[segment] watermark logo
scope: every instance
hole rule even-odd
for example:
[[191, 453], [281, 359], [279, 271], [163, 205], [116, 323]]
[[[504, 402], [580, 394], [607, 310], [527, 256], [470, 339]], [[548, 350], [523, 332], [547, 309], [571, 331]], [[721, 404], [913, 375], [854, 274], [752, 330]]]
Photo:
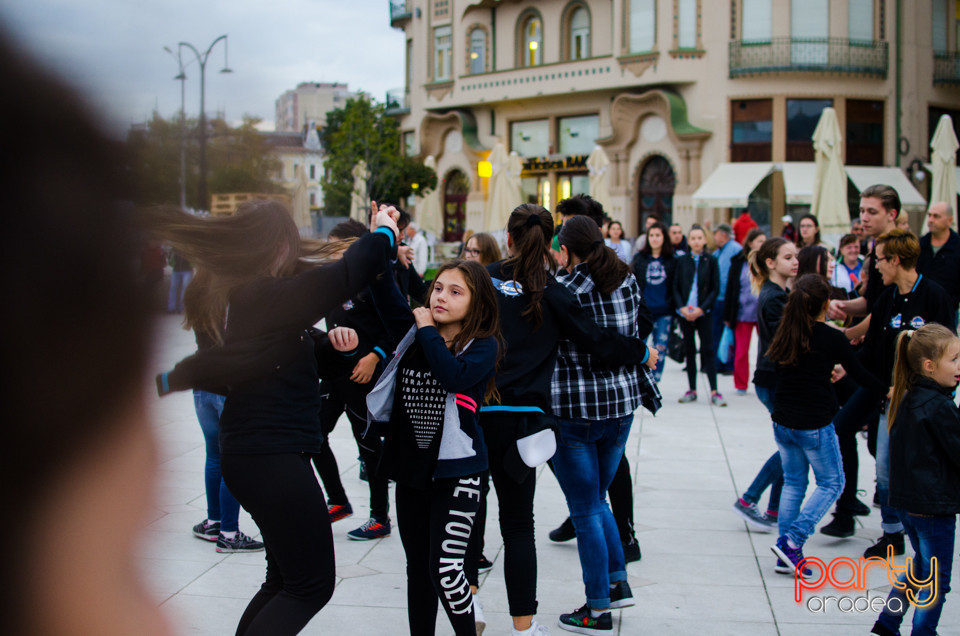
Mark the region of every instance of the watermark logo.
[[[936, 557], [931, 558], [930, 575], [924, 579], [915, 578], [912, 557], [907, 557], [904, 565], [897, 565], [894, 560], [893, 547], [888, 545], [886, 558], [880, 557], [857, 558], [839, 557], [826, 562], [816, 557], [806, 557], [799, 563], [794, 575], [794, 594], [796, 603], [805, 603], [809, 611], [820, 613], [825, 612], [827, 607], [834, 603], [841, 612], [879, 612], [886, 608], [895, 613], [902, 613], [905, 609], [902, 599], [895, 597], [888, 599], [880, 597], [870, 598], [867, 594], [867, 572], [872, 567], [883, 567], [889, 581], [894, 588], [903, 591], [908, 603], [919, 609], [933, 606], [939, 598], [938, 564]], [[827, 587], [839, 590], [850, 590], [863, 592], [863, 596], [826, 596], [809, 592], [822, 590]], [[811, 572], [811, 576], [803, 577], [804, 570]]]

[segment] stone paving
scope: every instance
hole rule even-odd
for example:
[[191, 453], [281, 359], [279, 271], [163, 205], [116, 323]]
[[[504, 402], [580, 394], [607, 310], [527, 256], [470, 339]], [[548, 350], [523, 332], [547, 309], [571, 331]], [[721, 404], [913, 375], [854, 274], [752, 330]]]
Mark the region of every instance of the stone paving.
[[[775, 448], [767, 414], [753, 392], [737, 397], [730, 377], [719, 377], [720, 387], [730, 406], [716, 409], [706, 403], [705, 377], [700, 376], [700, 401], [682, 406], [676, 400], [688, 388], [680, 365], [668, 360], [661, 388], [665, 406], [656, 417], [638, 410], [626, 451], [634, 479], [637, 536], [643, 552], [642, 560], [627, 567], [637, 606], [614, 611], [615, 634], [699, 635], [826, 636], [869, 633], [875, 612], [842, 612], [833, 604], [821, 613], [793, 601], [793, 578], [774, 573], [773, 534], [750, 534], [730, 507]], [[157, 599], [180, 634], [232, 635], [242, 612], [264, 578], [264, 553], [223, 555], [212, 544], [195, 539], [189, 530], [205, 516], [203, 440], [189, 392], [153, 399], [151, 407], [160, 453], [156, 517], [146, 530], [141, 551], [143, 569]], [[356, 446], [345, 418], [330, 437], [356, 514], [334, 525], [338, 581], [333, 599], [304, 630], [305, 634], [406, 634], [404, 555], [397, 530], [390, 538], [369, 542], [347, 541], [346, 533], [367, 519], [367, 487], [359, 479]], [[583, 605], [584, 594], [575, 542], [555, 545], [546, 535], [567, 516], [564, 498], [550, 470], [540, 470], [536, 500], [539, 619], [554, 634], [567, 634], [556, 625], [557, 616]], [[511, 625], [507, 608], [495, 492], [491, 490], [485, 553], [494, 563], [492, 571], [481, 577], [481, 595], [488, 624], [486, 635], [509, 634]], [[851, 539], [838, 540], [819, 534], [812, 535], [804, 552], [826, 560], [841, 556], [856, 557], [881, 534], [879, 510], [874, 508]], [[194, 350], [192, 334], [180, 329], [177, 315], [159, 319], [155, 370], [165, 369]], [[885, 597], [890, 587], [881, 568], [870, 570], [867, 591], [826, 588], [804, 596]], [[939, 630], [943, 634], [960, 634], [960, 603], [955, 592], [948, 596]], [[861, 484], [864, 502], [872, 499], [874, 465], [861, 439]], [[254, 536], [260, 534], [248, 515], [241, 510], [240, 529]], [[453, 632], [441, 609], [437, 634]]]

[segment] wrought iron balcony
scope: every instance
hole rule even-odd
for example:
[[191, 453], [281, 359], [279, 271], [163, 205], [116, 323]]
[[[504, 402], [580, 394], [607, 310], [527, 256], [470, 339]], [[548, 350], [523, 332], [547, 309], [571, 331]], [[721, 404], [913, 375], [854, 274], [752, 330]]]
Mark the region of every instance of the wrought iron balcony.
[[951, 53], [934, 53], [934, 67], [933, 80], [934, 84], [947, 84], [960, 85], [960, 53], [955, 52]]
[[784, 38], [772, 38], [768, 41], [730, 41], [729, 46], [729, 73], [731, 78], [762, 74], [809, 72], [816, 73], [838, 73], [856, 75], [864, 75], [886, 78], [888, 70], [888, 43], [881, 41], [834, 38]]
[[395, 2], [391, 0], [390, 3], [390, 11], [391, 27], [402, 27], [403, 22], [412, 18], [412, 6], [405, 0]]
[[409, 95], [404, 88], [398, 88], [387, 91], [385, 104], [386, 108], [385, 111], [387, 115], [402, 115], [410, 112], [409, 101]]

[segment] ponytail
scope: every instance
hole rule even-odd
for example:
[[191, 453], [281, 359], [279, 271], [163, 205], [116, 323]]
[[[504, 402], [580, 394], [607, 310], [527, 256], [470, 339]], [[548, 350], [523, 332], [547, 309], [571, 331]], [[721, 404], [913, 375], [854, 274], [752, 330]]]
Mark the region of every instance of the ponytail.
[[592, 279], [601, 294], [608, 295], [618, 288], [631, 271], [629, 266], [620, 259], [613, 250], [605, 245], [600, 230], [592, 220], [583, 216], [576, 216], [567, 220], [562, 227], [559, 236], [559, 243], [585, 263]]
[[951, 343], [956, 341], [956, 335], [946, 327], [938, 324], [931, 323], [915, 331], [905, 330], [898, 335], [895, 348], [896, 352], [893, 374], [893, 390], [887, 417], [888, 431], [892, 428], [904, 396], [922, 375], [922, 365], [924, 360], [939, 361]]
[[769, 268], [766, 263], [767, 259], [776, 260], [781, 247], [789, 242], [781, 237], [775, 237], [767, 240], [762, 244], [760, 248], [752, 252], [748, 259], [751, 276], [751, 288], [756, 294], [770, 276]]
[[813, 325], [823, 310], [830, 297], [830, 287], [824, 278], [816, 274], [806, 274], [797, 280], [788, 298], [783, 315], [766, 355], [772, 361], [787, 366], [796, 364], [799, 357], [810, 351]]
[[513, 255], [507, 259], [506, 264], [512, 268], [514, 280], [520, 284], [529, 301], [521, 314], [524, 317], [532, 317], [535, 328], [539, 328], [542, 323], [542, 309], [541, 304], [545, 285], [556, 270], [556, 265], [550, 250], [552, 235], [553, 220], [549, 212], [541, 206], [529, 203], [518, 206], [510, 215], [507, 228], [509, 234], [513, 241]]

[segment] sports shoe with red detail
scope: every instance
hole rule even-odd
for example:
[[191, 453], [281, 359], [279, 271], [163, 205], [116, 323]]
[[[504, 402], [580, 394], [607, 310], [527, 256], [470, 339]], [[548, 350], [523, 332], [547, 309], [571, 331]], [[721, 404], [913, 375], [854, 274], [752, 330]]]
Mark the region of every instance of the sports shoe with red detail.
[[353, 515], [352, 505], [348, 503], [344, 504], [332, 504], [328, 503], [328, 511], [331, 523], [341, 520]]
[[370, 540], [382, 538], [390, 536], [391, 532], [391, 525], [388, 518], [385, 523], [381, 522], [374, 518], [371, 518], [360, 527], [347, 533], [348, 539], [355, 540]]

